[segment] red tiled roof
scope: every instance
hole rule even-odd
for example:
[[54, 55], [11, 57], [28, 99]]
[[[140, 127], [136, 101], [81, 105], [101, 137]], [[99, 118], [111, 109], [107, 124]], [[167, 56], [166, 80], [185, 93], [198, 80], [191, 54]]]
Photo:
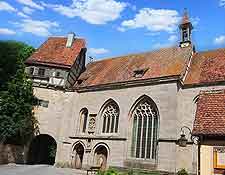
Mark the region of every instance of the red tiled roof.
[[221, 49], [219, 49], [211, 51], [196, 53], [193, 57], [190, 69], [184, 82], [185, 85], [202, 84], [213, 83], [223, 81], [225, 81], [225, 48]]
[[204, 91], [200, 92], [200, 94], [199, 98], [197, 102], [197, 108], [193, 129], [193, 134], [196, 135], [212, 135], [225, 136], [225, 90], [221, 90], [219, 91]]
[[66, 47], [67, 38], [65, 37], [49, 37], [47, 41], [42, 44], [41, 47], [28, 58], [25, 63], [28, 64], [39, 64], [58, 67], [69, 68], [72, 66], [80, 52], [82, 48], [85, 48], [85, 40], [83, 39], [77, 39], [76, 37], [71, 47], [69, 48]]
[[[120, 57], [107, 59], [100, 61], [98, 61], [88, 64], [84, 73], [82, 73], [79, 79], [84, 80], [81, 84], [75, 86], [79, 87], [83, 87], [92, 86], [122, 82], [130, 81], [135, 80], [141, 80], [155, 78], [181, 75], [184, 70], [190, 56], [191, 58], [192, 46], [185, 48], [174, 47], [170, 48], [165, 48], [151, 52], [146, 53], [129, 55]], [[142, 77], [134, 77], [134, 71], [139, 69], [147, 70]]]

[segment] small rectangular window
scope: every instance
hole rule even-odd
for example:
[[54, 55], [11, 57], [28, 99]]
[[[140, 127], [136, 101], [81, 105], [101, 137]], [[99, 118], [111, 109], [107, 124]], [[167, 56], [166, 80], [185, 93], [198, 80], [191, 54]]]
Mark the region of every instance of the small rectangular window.
[[49, 101], [43, 100], [42, 99], [38, 99], [38, 105], [43, 107], [48, 108]]
[[29, 74], [32, 75], [33, 75], [34, 71], [34, 67], [31, 67], [29, 70]]
[[38, 73], [38, 74], [40, 77], [44, 77], [45, 75], [45, 69], [43, 68], [39, 68]]
[[56, 72], [56, 76], [54, 77], [60, 77], [60, 72]]

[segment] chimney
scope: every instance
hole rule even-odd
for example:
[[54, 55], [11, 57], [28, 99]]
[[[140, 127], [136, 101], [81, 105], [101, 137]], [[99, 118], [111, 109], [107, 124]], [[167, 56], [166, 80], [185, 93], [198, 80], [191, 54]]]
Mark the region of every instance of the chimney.
[[72, 46], [75, 36], [76, 35], [72, 32], [68, 34], [67, 38], [66, 47], [69, 48]]

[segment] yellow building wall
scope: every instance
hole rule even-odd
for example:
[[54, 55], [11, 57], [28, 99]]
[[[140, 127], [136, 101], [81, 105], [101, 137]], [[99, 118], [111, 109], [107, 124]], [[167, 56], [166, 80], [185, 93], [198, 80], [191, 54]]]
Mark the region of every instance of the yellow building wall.
[[200, 175], [214, 175], [213, 168], [213, 146], [203, 145], [201, 145], [200, 154]]

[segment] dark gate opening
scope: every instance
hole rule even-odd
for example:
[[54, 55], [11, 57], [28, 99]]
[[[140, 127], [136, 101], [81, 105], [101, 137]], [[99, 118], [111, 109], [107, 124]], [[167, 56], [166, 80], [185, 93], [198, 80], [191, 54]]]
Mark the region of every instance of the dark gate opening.
[[27, 164], [43, 164], [54, 165], [55, 161], [56, 152], [57, 146], [57, 144], [54, 138], [46, 134], [43, 134], [36, 136], [32, 141], [30, 145], [28, 155]]

